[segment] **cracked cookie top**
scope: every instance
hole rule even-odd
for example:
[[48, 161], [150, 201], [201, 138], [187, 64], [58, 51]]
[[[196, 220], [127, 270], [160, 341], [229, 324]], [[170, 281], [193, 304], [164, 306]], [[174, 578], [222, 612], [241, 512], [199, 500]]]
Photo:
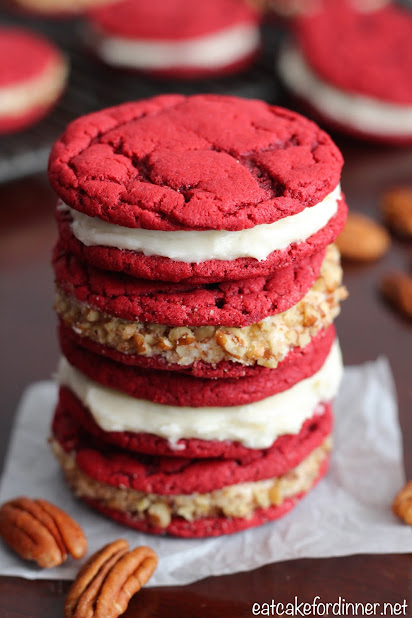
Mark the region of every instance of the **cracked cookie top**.
[[73, 122], [54, 146], [50, 157], [49, 174], [51, 184], [66, 205], [91, 217], [124, 227], [166, 231], [187, 230], [223, 230], [236, 231], [272, 223], [319, 203], [338, 186], [343, 161], [341, 154], [328, 135], [310, 121], [293, 112], [258, 101], [215, 95], [163, 95], [147, 100], [123, 105], [85, 116]]

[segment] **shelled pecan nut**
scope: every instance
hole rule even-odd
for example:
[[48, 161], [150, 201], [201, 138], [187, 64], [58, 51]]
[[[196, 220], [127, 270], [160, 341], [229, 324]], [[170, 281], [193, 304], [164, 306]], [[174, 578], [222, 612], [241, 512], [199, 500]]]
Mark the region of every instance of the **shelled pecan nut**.
[[32, 499], [25, 497], [20, 497], [3, 504], [0, 510], [0, 535], [9, 546], [23, 559], [35, 561], [40, 567], [51, 568], [59, 565], [66, 561], [68, 554], [77, 560], [85, 555], [87, 548], [87, 540], [80, 526], [66, 513], [56, 506], [42, 499]]
[[394, 231], [403, 236], [411, 238], [412, 236], [412, 187], [398, 187], [387, 191], [383, 197], [382, 204], [382, 211], [386, 222]]
[[371, 219], [359, 213], [349, 213], [347, 221], [344, 229], [335, 241], [343, 258], [357, 261], [368, 262], [379, 259], [386, 253], [390, 245], [390, 237], [385, 228], [380, 225]]
[[64, 611], [64, 618], [116, 618], [126, 611], [130, 598], [139, 591], [142, 586], [147, 583], [157, 566], [157, 556], [153, 550], [145, 546], [138, 547], [130, 552], [128, 543], [124, 540], [120, 539], [104, 547], [92, 556], [81, 569], [67, 596]]
[[394, 513], [396, 515], [406, 523], [412, 526], [412, 481], [409, 481], [405, 486], [396, 496], [392, 505], [392, 510]]
[[394, 272], [386, 275], [381, 282], [381, 290], [385, 297], [390, 302], [402, 313], [406, 316], [412, 319], [412, 277], [406, 274], [399, 272]]

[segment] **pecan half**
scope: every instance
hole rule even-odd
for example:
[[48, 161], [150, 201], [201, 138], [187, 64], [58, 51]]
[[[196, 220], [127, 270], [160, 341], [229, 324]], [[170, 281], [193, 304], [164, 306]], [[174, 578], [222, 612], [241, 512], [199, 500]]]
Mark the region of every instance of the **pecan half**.
[[396, 515], [406, 523], [412, 526], [412, 481], [409, 481], [401, 491], [397, 495], [394, 500], [392, 507], [392, 512]]
[[366, 216], [358, 213], [349, 213], [345, 227], [336, 240], [337, 245], [343, 258], [351, 260], [367, 262], [379, 259], [386, 253], [390, 245], [390, 238], [385, 228]]
[[412, 277], [401, 272], [394, 272], [386, 275], [381, 282], [381, 290], [385, 297], [390, 302], [402, 313], [407, 317], [412, 318]]
[[64, 609], [64, 618], [116, 618], [126, 611], [130, 599], [149, 580], [157, 565], [157, 556], [153, 550], [145, 546], [138, 547], [131, 551], [127, 542], [123, 538], [107, 545], [93, 555], [81, 569], [67, 596]]
[[394, 188], [385, 193], [382, 202], [382, 211], [386, 222], [394, 231], [403, 236], [411, 238], [412, 236], [412, 187], [397, 187], [399, 188]]
[[68, 554], [77, 560], [85, 555], [87, 548], [87, 540], [80, 526], [66, 513], [56, 506], [42, 499], [32, 499], [25, 497], [20, 497], [3, 504], [0, 510], [0, 535], [9, 546], [23, 559], [35, 561], [40, 567], [51, 568], [59, 565], [66, 561]]

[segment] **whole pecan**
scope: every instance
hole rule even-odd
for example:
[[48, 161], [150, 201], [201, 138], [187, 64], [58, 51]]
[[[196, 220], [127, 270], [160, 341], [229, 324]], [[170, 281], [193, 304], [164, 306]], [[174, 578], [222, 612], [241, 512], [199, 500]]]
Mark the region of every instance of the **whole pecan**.
[[385, 228], [380, 225], [371, 219], [359, 213], [350, 212], [344, 229], [335, 241], [343, 258], [345, 259], [363, 262], [368, 262], [376, 260], [383, 256], [388, 251], [390, 244], [390, 237]]
[[402, 272], [393, 272], [384, 276], [381, 282], [381, 290], [386, 299], [408, 318], [412, 320], [412, 277]]
[[0, 510], [0, 535], [9, 546], [23, 559], [35, 561], [40, 567], [51, 568], [62, 564], [67, 558], [68, 554], [77, 559], [81, 558], [85, 555], [87, 548], [87, 540], [80, 526], [66, 513], [56, 506], [42, 499], [32, 499], [25, 497], [20, 497], [3, 504]]
[[409, 481], [405, 486], [396, 496], [394, 500], [392, 505], [392, 509], [395, 515], [396, 515], [406, 523], [412, 526], [412, 481]]
[[384, 194], [382, 202], [382, 210], [386, 223], [396, 232], [402, 236], [412, 238], [412, 186], [405, 186], [391, 189]]
[[116, 618], [126, 611], [130, 599], [149, 580], [157, 565], [157, 556], [153, 550], [145, 546], [138, 547], [131, 551], [127, 542], [123, 538], [107, 545], [93, 555], [80, 570], [76, 579], [70, 589], [67, 596], [64, 609], [64, 618]]

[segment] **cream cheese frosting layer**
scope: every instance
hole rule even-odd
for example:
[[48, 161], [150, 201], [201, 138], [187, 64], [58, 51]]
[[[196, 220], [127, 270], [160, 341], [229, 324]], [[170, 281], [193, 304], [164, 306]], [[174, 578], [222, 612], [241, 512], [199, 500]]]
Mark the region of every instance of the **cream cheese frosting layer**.
[[23, 83], [1, 88], [0, 89], [0, 116], [4, 117], [22, 114], [34, 108], [53, 103], [57, 98], [63, 89], [67, 79], [68, 67], [66, 61], [51, 61], [41, 74]]
[[140, 69], [164, 70], [183, 67], [188, 68], [216, 68], [232, 64], [241, 58], [255, 52], [259, 45], [260, 39], [259, 29], [253, 24], [241, 24], [207, 36], [180, 41], [166, 40], [149, 40], [129, 39], [111, 36], [103, 31], [93, 28], [92, 33], [92, 42], [100, 57], [110, 65]]
[[313, 72], [298, 49], [292, 47], [288, 47], [283, 50], [279, 60], [279, 71], [284, 82], [294, 94], [309, 102], [314, 108], [329, 118], [350, 127], [377, 135], [386, 136], [404, 136], [412, 133], [412, 105], [398, 105], [373, 98], [342, 91], [325, 82]]
[[172, 445], [182, 438], [196, 438], [205, 440], [236, 441], [251, 449], [262, 449], [270, 447], [279, 436], [287, 434], [298, 434], [305, 421], [313, 416], [319, 403], [332, 400], [337, 393], [343, 372], [343, 366], [339, 344], [336, 340], [323, 366], [317, 373], [283, 392], [251, 404], [227, 407], [201, 407], [197, 408], [170, 406], [134, 398], [119, 391], [102, 386], [91, 380], [68, 363], [65, 357], [61, 359], [58, 372], [58, 380], [60, 384], [71, 389], [85, 407], [89, 410], [98, 426], [105, 431], [118, 432], [150, 433], [168, 440]]
[[338, 209], [338, 203], [341, 198], [341, 189], [339, 184], [323, 201], [311, 207], [306, 208], [298, 214], [285, 217], [273, 223], [257, 225], [252, 228], [239, 231], [216, 230], [196, 231], [165, 231], [129, 228], [106, 222], [96, 217], [91, 217], [69, 207], [60, 201], [57, 208], [68, 209], [72, 218], [71, 228], [75, 237], [86, 246], [103, 246], [140, 252], [148, 256], [153, 255], [165, 257], [181, 262], [198, 263], [210, 260], [220, 260], [231, 261], [238, 258], [249, 257], [261, 261], [267, 258], [273, 251], [286, 249], [292, 243], [304, 241], [324, 227], [336, 213]]

